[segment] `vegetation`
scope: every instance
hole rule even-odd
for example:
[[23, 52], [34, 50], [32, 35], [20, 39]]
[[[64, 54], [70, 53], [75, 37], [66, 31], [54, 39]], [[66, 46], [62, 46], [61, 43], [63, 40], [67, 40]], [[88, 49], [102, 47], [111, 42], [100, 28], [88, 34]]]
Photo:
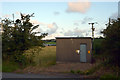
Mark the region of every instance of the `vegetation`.
[[[11, 72], [18, 69], [23, 68], [27, 65], [33, 65], [41, 67], [47, 67], [51, 65], [55, 65], [56, 63], [56, 46], [50, 46], [44, 47], [43, 45], [44, 41], [40, 40], [48, 34], [44, 33], [39, 36], [36, 36], [37, 33], [41, 33], [39, 32], [34, 32], [35, 29], [38, 28], [39, 25], [34, 26], [31, 22], [30, 24], [30, 17], [34, 16], [32, 15], [25, 15], [25, 16], [21, 14], [21, 19], [18, 19], [14, 22], [8, 19], [4, 19], [3, 22], [3, 35], [2, 37], [3, 41], [2, 45], [3, 53], [3, 72]], [[105, 28], [102, 32], [104, 35], [104, 39], [102, 38], [96, 38], [93, 45], [95, 58], [98, 59], [97, 56], [102, 57], [101, 62], [101, 64], [90, 69], [85, 71], [79, 71], [81, 70], [73, 71], [75, 70], [70, 70], [70, 73], [86, 75], [94, 74], [93, 73], [100, 69], [101, 65], [103, 67], [109, 66], [110, 67], [114, 67], [110, 69], [113, 69], [117, 73], [116, 75], [112, 74], [105, 74], [100, 77], [100, 80], [103, 80], [107, 78], [115, 79], [119, 79], [120, 67], [120, 62], [119, 64], [120, 58], [119, 52], [120, 48], [120, 19], [116, 20], [112, 20], [111, 24], [108, 24], [106, 30]], [[47, 42], [47, 44], [56, 44], [56, 42]]]
[[94, 55], [101, 55], [102, 51], [102, 41], [105, 39], [103, 38], [95, 38], [94, 41], [93, 45]]
[[7, 61], [3, 61], [2, 66], [2, 72], [12, 72], [18, 69], [22, 68], [18, 63]]
[[119, 53], [120, 47], [120, 19], [116, 20], [112, 20], [111, 23], [108, 24], [106, 29], [105, 29], [101, 32], [104, 34], [105, 38], [103, 41], [103, 45], [102, 48], [103, 46], [104, 55], [106, 55], [106, 59], [107, 58], [109, 62], [108, 63], [115, 66], [119, 66], [120, 68], [120, 61], [119, 63], [120, 59], [119, 56], [120, 58], [120, 51]]
[[74, 74], [76, 72], [73, 70], [69, 71]]
[[71, 69], [70, 73], [83, 75], [92, 75], [95, 71], [99, 70], [102, 65], [103, 64], [100, 64], [96, 66], [91, 68], [92, 69], [89, 69], [85, 71], [77, 70], [76, 71], [72, 70]]
[[56, 63], [56, 46], [46, 46], [44, 49], [43, 47], [41, 51], [41, 47], [35, 46], [37, 47], [30, 48], [32, 49], [27, 50], [24, 52], [27, 57], [27, 60], [30, 60], [28, 62], [30, 63], [32, 61], [36, 64], [34, 65], [38, 65], [40, 67], [46, 67], [51, 65], [55, 65]]
[[41, 67], [47, 67], [53, 65], [57, 64], [56, 63], [56, 46], [48, 46], [41, 49], [41, 47], [38, 46], [34, 47], [33, 47], [28, 50], [24, 51], [24, 56], [26, 56], [27, 64], [28, 65], [22, 66], [17, 63], [12, 61], [11, 63], [8, 59], [3, 61], [3, 66], [2, 64], [3, 68], [2, 71], [5, 72], [12, 72], [18, 69], [22, 69], [28, 66], [34, 66], [38, 67], [36, 66]]
[[120, 77], [115, 76], [117, 75], [108, 74], [104, 74], [106, 75], [102, 75], [100, 78], [100, 80], [120, 80]]
[[51, 42], [53, 41], [49, 42], [46, 42], [46, 44], [56, 44], [56, 42]]
[[[27, 63], [27, 58], [24, 54], [24, 51], [29, 49], [30, 48], [34, 47], [32, 46], [37, 46], [44, 47], [43, 43], [45, 42], [42, 40], [41, 39], [45, 37], [46, 35], [47, 37], [47, 33], [45, 33], [35, 32], [35, 28], [36, 29], [40, 26], [38, 25], [34, 25], [30, 22], [30, 18], [33, 17], [33, 14], [29, 15], [30, 14], [26, 15], [21, 14], [21, 19], [16, 19], [15, 22], [9, 19], [6, 19], [6, 18], [3, 20], [2, 21], [3, 32], [2, 35], [2, 47], [3, 61], [6, 60], [10, 60], [11, 62], [15, 62], [19, 63], [19, 65], [23, 66], [27, 64], [28, 62]], [[39, 36], [35, 35], [39, 33]]]

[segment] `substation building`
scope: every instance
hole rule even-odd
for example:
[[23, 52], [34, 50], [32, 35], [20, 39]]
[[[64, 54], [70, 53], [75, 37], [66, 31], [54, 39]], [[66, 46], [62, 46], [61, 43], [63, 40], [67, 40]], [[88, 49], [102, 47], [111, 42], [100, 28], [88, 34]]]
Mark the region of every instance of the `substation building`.
[[91, 62], [92, 52], [92, 38], [90, 37], [56, 37], [56, 62], [89, 62], [87, 63]]

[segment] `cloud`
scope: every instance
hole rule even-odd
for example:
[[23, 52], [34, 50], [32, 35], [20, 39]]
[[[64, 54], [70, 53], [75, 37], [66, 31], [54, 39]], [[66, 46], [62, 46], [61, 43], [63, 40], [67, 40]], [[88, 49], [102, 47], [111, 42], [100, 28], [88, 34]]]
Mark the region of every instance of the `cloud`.
[[63, 37], [64, 35], [60, 33], [56, 33], [49, 35], [44, 38], [43, 40], [46, 39], [55, 39], [55, 37]]
[[1, 17], [6, 18], [13, 18], [13, 14], [14, 15], [14, 19], [20, 19], [21, 15], [20, 17], [20, 13], [21, 12], [17, 11], [12, 14], [5, 14]]
[[15, 12], [16, 15], [20, 15], [20, 12], [16, 11], [18, 12]]
[[73, 36], [73, 31], [69, 30], [63, 34], [66, 36]]
[[84, 17], [82, 21], [81, 19], [81, 24], [85, 24], [92, 20], [93, 20], [93, 18], [85, 17], [85, 19]]
[[58, 11], [54, 12], [54, 15], [59, 15], [60, 13], [61, 12], [56, 12]]
[[75, 26], [79, 26], [79, 23], [75, 22], [74, 24]]
[[88, 0], [85, 0], [84, 2], [81, 0], [76, 1], [78, 2], [68, 2], [68, 9], [65, 11], [70, 12], [74, 12], [83, 13], [87, 12], [87, 11], [90, 7], [91, 4], [90, 3]]
[[[31, 23], [40, 25], [41, 28], [44, 29], [44, 32], [48, 33], [48, 35], [50, 35], [56, 32], [58, 28], [58, 25], [54, 22], [51, 24], [44, 23], [40, 22], [37, 20], [30, 20]], [[46, 29], [47, 30], [45, 30], [45, 29]]]
[[76, 27], [77, 28], [72, 29], [74, 30], [69, 30], [63, 34], [66, 36], [78, 36], [83, 37], [85, 32], [87, 31], [83, 30], [82, 30]]
[[13, 15], [5, 14], [7, 15], [3, 15], [2, 17], [7, 18], [13, 17], [11, 16]]
[[40, 25], [41, 28], [37, 28], [36, 32], [37, 31], [39, 31], [40, 30], [46, 33], [48, 33], [48, 35], [54, 34], [57, 30], [58, 29], [58, 25], [54, 22], [52, 24], [48, 24], [46, 23], [40, 22], [37, 20], [30, 20], [31, 23]]
[[77, 20], [73, 22], [75, 23], [72, 23], [76, 26], [79, 26], [80, 22], [82, 24], [88, 24], [88, 22], [93, 20], [93, 18], [87, 17], [86, 17], [81, 20]]
[[47, 33], [50, 35], [56, 32], [58, 28], [58, 26], [55, 22], [52, 24], [48, 24], [47, 28], [48, 26]]
[[54, 24], [48, 24], [48, 26], [47, 24], [48, 28], [53, 28]]
[[30, 22], [34, 24], [45, 25], [45, 24], [40, 22], [37, 20], [30, 20]]
[[117, 19], [118, 17], [118, 12], [113, 13], [110, 17], [112, 19]]

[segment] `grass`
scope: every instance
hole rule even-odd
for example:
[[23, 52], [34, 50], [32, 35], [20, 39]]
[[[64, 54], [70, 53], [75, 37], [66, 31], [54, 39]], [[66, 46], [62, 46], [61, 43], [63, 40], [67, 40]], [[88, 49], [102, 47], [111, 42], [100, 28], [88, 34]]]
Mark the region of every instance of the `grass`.
[[56, 44], [56, 42], [46, 42], [46, 44]]
[[[57, 64], [56, 63], [56, 46], [48, 46], [43, 48], [36, 46], [38, 47], [34, 47], [30, 49], [25, 51], [24, 54], [26, 57], [27, 55], [28, 63], [30, 62], [34, 62], [34, 64], [32, 63], [26, 66], [36, 66], [36, 65], [40, 67], [47, 67], [53, 65]], [[14, 72], [15, 70], [23, 68], [23, 67], [20, 66], [20, 64], [13, 62], [11, 62], [8, 60], [4, 61], [2, 63], [2, 72]]]
[[16, 70], [22, 68], [18, 65], [20, 64], [15, 63], [15, 62], [3, 61], [2, 66], [2, 72], [12, 72]]
[[56, 46], [47, 46], [41, 49], [40, 47], [35, 47], [26, 51], [25, 53], [28, 57], [32, 58], [32, 59], [35, 63], [36, 64], [39, 66], [44, 67], [50, 66], [51, 65], [55, 65], [56, 63]]
[[118, 76], [111, 74], [105, 74], [101, 76], [100, 79], [101, 80], [120, 80], [120, 76], [116, 77]]
[[0, 72], [2, 72], [2, 63], [0, 63]]

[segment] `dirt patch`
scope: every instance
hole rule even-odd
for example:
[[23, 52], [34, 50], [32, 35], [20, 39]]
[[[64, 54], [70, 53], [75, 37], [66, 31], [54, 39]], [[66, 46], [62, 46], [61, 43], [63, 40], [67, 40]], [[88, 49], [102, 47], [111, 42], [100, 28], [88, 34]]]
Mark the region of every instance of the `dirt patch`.
[[85, 63], [56, 63], [58, 64], [47, 67], [43, 67], [45, 68], [38, 66], [33, 66], [35, 67], [31, 66], [30, 66], [22, 70], [18, 70], [14, 72], [30, 73], [35, 73], [48, 72], [53, 72], [66, 73], [72, 71], [70, 70], [78, 71], [76, 70], [85, 71], [95, 66], [97, 66], [97, 64]]

